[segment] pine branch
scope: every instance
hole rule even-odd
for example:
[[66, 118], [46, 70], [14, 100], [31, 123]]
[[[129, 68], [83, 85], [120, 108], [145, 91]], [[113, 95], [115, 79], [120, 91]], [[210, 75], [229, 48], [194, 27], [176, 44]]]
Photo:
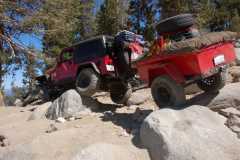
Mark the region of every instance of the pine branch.
[[15, 57], [17, 52], [15, 51], [22, 51], [22, 52], [34, 57], [36, 57], [37, 54], [29, 49], [26, 48], [22, 45], [18, 43], [13, 41], [11, 38], [4, 35], [0, 33], [0, 37], [7, 43], [8, 43], [9, 46], [11, 50], [11, 56]]

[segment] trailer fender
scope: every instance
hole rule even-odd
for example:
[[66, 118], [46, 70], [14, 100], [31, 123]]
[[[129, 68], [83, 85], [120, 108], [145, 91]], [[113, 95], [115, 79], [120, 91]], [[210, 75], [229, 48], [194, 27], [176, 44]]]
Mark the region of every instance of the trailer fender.
[[168, 63], [166, 64], [164, 64], [158, 65], [158, 67], [150, 69], [148, 75], [149, 73], [149, 86], [150, 86], [154, 79], [160, 76], [165, 75], [169, 76], [171, 78], [175, 81], [180, 84], [183, 84], [185, 82], [185, 78], [184, 77], [181, 73], [177, 68], [176, 66], [175, 68], [175, 65]]

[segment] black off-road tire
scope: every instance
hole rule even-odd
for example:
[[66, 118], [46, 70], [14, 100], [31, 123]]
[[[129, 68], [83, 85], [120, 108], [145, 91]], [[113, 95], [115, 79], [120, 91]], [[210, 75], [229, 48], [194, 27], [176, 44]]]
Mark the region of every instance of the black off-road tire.
[[125, 84], [121, 82], [112, 82], [112, 84], [110, 86], [110, 97], [113, 102], [117, 104], [125, 104], [129, 101], [128, 100], [131, 96], [132, 92], [132, 88], [130, 84]]
[[99, 84], [100, 82], [99, 77], [96, 72], [93, 69], [89, 68], [85, 68], [87, 69], [82, 69], [78, 75], [76, 81], [76, 89], [80, 95], [87, 96], [92, 96], [99, 88]]
[[181, 107], [186, 101], [186, 97], [184, 91], [184, 89], [182, 85], [178, 84], [168, 76], [161, 76], [156, 78], [155, 78], [151, 85], [151, 91], [153, 98], [157, 105], [161, 108], [166, 107], [170, 107], [174, 108], [177, 107]]
[[177, 31], [181, 29], [187, 28], [193, 25], [194, 25], [194, 18], [192, 14], [181, 14], [179, 15], [165, 19], [161, 21], [157, 24], [156, 29], [159, 34], [164, 33]]
[[206, 92], [210, 92], [215, 93], [217, 92], [225, 86], [227, 77], [227, 71], [223, 71], [218, 73], [212, 76], [201, 80], [197, 82], [198, 87], [202, 90]]
[[47, 100], [48, 102], [51, 98], [50, 99], [49, 89], [48, 91], [47, 87], [43, 86], [42, 85], [40, 90], [41, 98], [41, 99], [46, 102]]

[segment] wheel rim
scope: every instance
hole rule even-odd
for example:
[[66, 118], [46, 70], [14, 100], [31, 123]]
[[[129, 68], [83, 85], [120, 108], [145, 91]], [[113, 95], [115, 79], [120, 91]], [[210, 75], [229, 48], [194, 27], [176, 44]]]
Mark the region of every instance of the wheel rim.
[[125, 84], [120, 83], [116, 83], [112, 85], [110, 92], [111, 100], [112, 98], [113, 102], [121, 104], [125, 103], [126, 99], [127, 99], [126, 96], [131, 89], [126, 86]]
[[172, 101], [171, 92], [169, 91], [170, 90], [164, 87], [159, 87], [158, 89], [157, 87], [157, 91], [158, 95], [157, 93], [157, 99], [162, 103], [160, 104], [167, 105], [171, 105], [172, 104], [171, 99]]
[[216, 81], [216, 77], [214, 76], [207, 78], [202, 80], [202, 84], [203, 83], [207, 86], [213, 86], [214, 85]]
[[124, 96], [126, 92], [126, 89], [119, 89], [121, 88], [113, 90], [112, 89], [111, 94], [113, 99], [115, 99], [115, 101], [120, 101]]
[[90, 79], [88, 76], [84, 76], [80, 77], [80, 78], [78, 82], [78, 86], [81, 88], [85, 88], [89, 86], [91, 80]]

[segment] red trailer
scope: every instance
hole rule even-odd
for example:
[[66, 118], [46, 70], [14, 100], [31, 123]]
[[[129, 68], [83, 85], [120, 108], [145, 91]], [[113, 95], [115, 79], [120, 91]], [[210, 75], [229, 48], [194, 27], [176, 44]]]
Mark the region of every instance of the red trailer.
[[152, 95], [154, 99], [158, 106], [162, 107], [171, 106], [177, 106], [182, 104], [185, 102], [185, 98], [184, 87], [196, 82], [200, 89], [209, 92], [215, 92], [221, 89], [225, 85], [226, 75], [226, 70], [229, 64], [235, 60], [236, 56], [235, 55], [233, 43], [227, 42], [225, 43], [221, 43], [209, 46], [200, 50], [196, 52], [185, 53], [167, 54], [163, 54], [159, 53], [151, 56], [142, 61], [138, 62], [136, 65], [140, 78], [144, 81], [151, 87]]
[[[193, 27], [194, 25], [194, 17], [190, 14], [184, 14], [166, 19], [159, 23], [156, 28], [160, 36], [153, 47], [153, 48], [161, 48], [157, 50], [153, 49], [153, 50], [150, 56], [136, 63], [135, 67], [140, 78], [142, 80], [151, 88], [153, 98], [159, 107], [172, 107], [182, 105], [187, 100], [184, 92], [184, 88], [189, 85], [195, 83], [204, 91], [209, 92], [217, 92], [225, 85], [226, 79], [226, 71], [229, 64], [233, 62], [236, 58], [234, 47], [232, 42], [233, 32], [212, 33], [204, 35], [200, 35], [197, 29]], [[196, 46], [197, 49], [189, 50], [184, 49], [171, 52], [167, 52], [163, 48], [166, 41], [170, 42], [169, 45], [174, 44], [181, 48], [181, 45], [190, 46]]]

